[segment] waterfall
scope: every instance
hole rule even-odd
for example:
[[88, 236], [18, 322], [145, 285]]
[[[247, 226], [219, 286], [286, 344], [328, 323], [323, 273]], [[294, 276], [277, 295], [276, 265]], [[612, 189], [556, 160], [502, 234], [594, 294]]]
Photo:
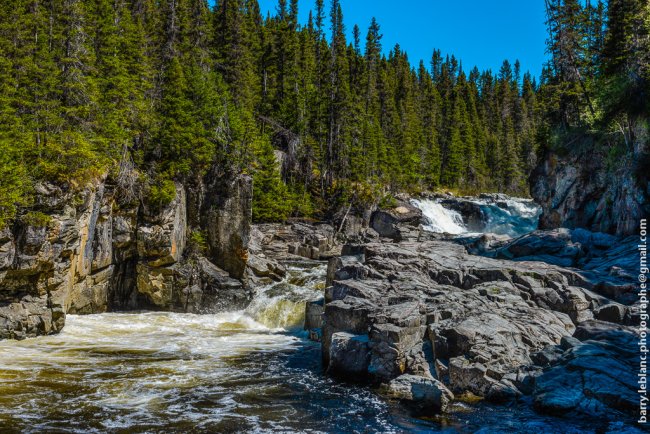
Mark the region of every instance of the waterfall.
[[468, 198], [456, 199], [458, 204], [475, 206], [479, 208], [480, 221], [477, 229], [475, 223], [471, 224], [472, 231], [468, 230], [468, 225], [459, 212], [444, 206], [438, 200], [426, 199], [412, 200], [412, 204], [421, 210], [425, 219], [424, 229], [436, 233], [445, 233], [455, 235], [465, 234], [470, 232], [491, 233], [513, 237], [521, 236], [537, 229], [541, 208], [533, 201], [528, 199], [512, 198], [500, 196], [498, 201], [493, 198]]
[[440, 204], [431, 200], [412, 200], [412, 203], [422, 211], [427, 223], [423, 226], [425, 230], [438, 233], [459, 234], [467, 232], [462, 216], [456, 211], [445, 208]]
[[303, 327], [306, 302], [313, 301], [321, 297], [324, 286], [323, 277], [325, 273], [325, 265], [321, 264], [306, 270], [303, 263], [303, 267], [295, 266], [289, 266], [287, 270], [288, 276], [284, 281], [263, 286], [258, 289], [250, 305], [246, 308], [245, 313], [259, 323], [271, 329], [295, 329]]
[[493, 233], [515, 237], [520, 236], [533, 231], [537, 229], [541, 213], [541, 209], [534, 201], [525, 199], [510, 198], [499, 203], [499, 204], [482, 200], [477, 201], [486, 219], [483, 232]]

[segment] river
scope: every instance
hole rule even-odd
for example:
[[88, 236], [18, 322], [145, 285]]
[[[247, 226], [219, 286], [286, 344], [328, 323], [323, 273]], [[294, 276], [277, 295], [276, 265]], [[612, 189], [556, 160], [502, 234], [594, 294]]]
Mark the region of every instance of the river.
[[302, 328], [305, 302], [319, 298], [324, 287], [325, 264], [305, 261], [289, 264], [286, 281], [261, 287], [250, 306], [244, 311], [204, 315], [150, 312], [134, 313], [111, 313], [83, 316], [68, 315], [63, 333], [20, 341], [0, 341], [0, 432], [109, 432], [120, 433], [215, 432], [338, 432], [342, 433], [441, 432], [584, 432], [589, 429], [575, 421], [568, 427], [563, 421], [534, 415], [526, 403], [495, 407], [455, 403], [451, 413], [443, 418], [415, 416], [397, 403], [386, 400], [369, 387], [342, 383], [325, 376], [322, 370], [319, 344], [310, 342]]

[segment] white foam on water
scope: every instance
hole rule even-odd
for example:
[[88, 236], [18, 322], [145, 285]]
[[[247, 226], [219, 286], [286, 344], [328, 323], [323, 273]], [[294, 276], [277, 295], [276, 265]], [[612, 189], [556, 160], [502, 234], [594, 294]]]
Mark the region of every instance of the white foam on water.
[[[529, 199], [513, 198], [508, 198], [502, 201], [505, 206], [500, 208], [495, 201], [476, 198], [470, 201], [475, 204], [480, 206], [485, 220], [479, 233], [491, 233], [516, 237], [530, 232], [536, 229], [541, 212], [541, 208], [533, 201]], [[422, 210], [426, 223], [422, 227], [428, 231], [438, 233], [445, 233], [453, 235], [466, 235], [470, 234], [463, 220], [462, 215], [456, 211], [446, 208], [436, 200], [422, 199], [420, 200], [412, 200], [412, 204]]]
[[[88, 411], [93, 414], [101, 409], [103, 426], [110, 428], [126, 428], [161, 420], [167, 423], [192, 417], [206, 424], [226, 418], [244, 418], [249, 427], [255, 424], [255, 415], [239, 415], [242, 402], [259, 373], [237, 369], [238, 364], [252, 354], [276, 354], [295, 349], [301, 337], [285, 331], [303, 324], [305, 303], [321, 296], [325, 272], [325, 264], [309, 268], [289, 267], [287, 280], [270, 284], [258, 290], [250, 306], [244, 310], [202, 315], [164, 312], [108, 313], [82, 316], [68, 315], [61, 334], [18, 341], [0, 341], [0, 420], [10, 418], [27, 424], [28, 416], [51, 423], [54, 404], [61, 418], [74, 418], [81, 412]], [[207, 410], [200, 406], [203, 392], [207, 399], [231, 400], [237, 404], [232, 406], [217, 404]], [[272, 395], [275, 385], [264, 385], [266, 392]], [[45, 425], [38, 428], [44, 432], [53, 427]]]
[[456, 211], [445, 208], [440, 204], [432, 200], [414, 200], [411, 202], [422, 211], [427, 221], [427, 225], [424, 225], [424, 229], [436, 233], [461, 234], [467, 232], [462, 216]]

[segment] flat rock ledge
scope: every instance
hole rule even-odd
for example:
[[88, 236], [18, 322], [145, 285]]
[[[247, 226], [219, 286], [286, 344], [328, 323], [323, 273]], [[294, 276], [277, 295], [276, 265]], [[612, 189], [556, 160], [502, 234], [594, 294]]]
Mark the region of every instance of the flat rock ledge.
[[307, 305], [308, 328], [311, 336], [322, 340], [322, 356], [328, 373], [350, 380], [380, 384], [387, 395], [436, 412], [444, 411], [456, 395], [470, 393], [494, 402], [502, 402], [529, 396], [537, 410], [548, 413], [587, 415], [611, 419], [633, 417], [637, 402], [633, 393], [637, 380], [627, 373], [634, 372], [636, 336], [632, 328], [616, 323], [624, 321], [616, 303], [594, 292], [592, 283], [576, 270], [540, 262], [514, 261], [470, 255], [463, 246], [445, 241], [389, 241], [343, 246], [344, 256], [330, 259], [324, 302]]

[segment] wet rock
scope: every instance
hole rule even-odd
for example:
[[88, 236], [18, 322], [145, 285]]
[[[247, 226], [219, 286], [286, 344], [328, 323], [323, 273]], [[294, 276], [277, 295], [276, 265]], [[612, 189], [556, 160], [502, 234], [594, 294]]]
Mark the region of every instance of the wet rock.
[[446, 411], [448, 406], [454, 398], [453, 393], [441, 382], [435, 379], [430, 379], [412, 375], [406, 374], [398, 377], [390, 381], [384, 389], [385, 393], [389, 396], [415, 406], [422, 410], [426, 410], [438, 413]]
[[211, 262], [206, 258], [198, 258], [198, 279], [195, 279], [202, 293], [202, 297], [195, 303], [194, 307], [185, 306], [185, 311], [189, 312], [204, 313], [212, 313], [233, 310], [244, 309], [250, 302], [253, 296], [251, 288], [246, 288], [242, 281], [232, 278], [226, 271], [221, 269]]
[[617, 303], [612, 303], [607, 305], [599, 307], [594, 311], [594, 315], [596, 319], [609, 322], [622, 324], [625, 319], [628, 312], [628, 308], [627, 307]]
[[570, 230], [566, 229], [558, 229], [550, 231], [538, 231], [528, 234], [517, 239], [496, 250], [494, 256], [498, 258], [533, 261], [537, 260], [561, 266], [569, 267], [576, 265], [578, 260], [585, 254], [581, 244], [572, 242], [572, 234]]
[[250, 255], [247, 264], [248, 268], [252, 271], [255, 276], [269, 278], [274, 281], [281, 281], [286, 275], [286, 271], [284, 267], [276, 261], [271, 260], [257, 255]]
[[367, 374], [370, 357], [369, 344], [369, 340], [367, 335], [356, 335], [345, 332], [336, 332], [331, 337], [331, 341], [327, 373], [331, 375], [339, 375], [356, 380], [362, 380]]
[[637, 378], [635, 374], [638, 370], [638, 337], [633, 329], [599, 321], [589, 321], [579, 325], [574, 337], [580, 339], [580, 344], [565, 346], [566, 350], [561, 358], [556, 361], [537, 378], [534, 394], [535, 408], [540, 412], [558, 415], [588, 415], [594, 417], [617, 417], [637, 416], [638, 410]]
[[461, 198], [450, 198], [441, 200], [440, 202], [444, 207], [458, 212], [463, 218], [463, 222], [469, 231], [474, 231], [481, 232], [485, 226], [486, 218], [480, 205], [470, 200], [466, 200]]
[[321, 329], [323, 325], [324, 299], [306, 303], [304, 330], [310, 330]]
[[0, 310], [0, 339], [23, 339], [35, 336], [52, 334], [60, 332], [65, 323], [65, 314], [62, 306], [48, 304], [48, 299], [46, 296], [42, 297], [37, 297], [27, 296], [22, 298], [20, 302], [12, 303], [3, 306]]
[[332, 335], [338, 332], [347, 332], [360, 335], [367, 334], [369, 330], [370, 322], [369, 316], [375, 309], [374, 305], [370, 302], [366, 300], [350, 296], [343, 300], [335, 300], [331, 302], [327, 302], [324, 309], [323, 322], [323, 333], [322, 354], [327, 366], [329, 360], [331, 340]]

